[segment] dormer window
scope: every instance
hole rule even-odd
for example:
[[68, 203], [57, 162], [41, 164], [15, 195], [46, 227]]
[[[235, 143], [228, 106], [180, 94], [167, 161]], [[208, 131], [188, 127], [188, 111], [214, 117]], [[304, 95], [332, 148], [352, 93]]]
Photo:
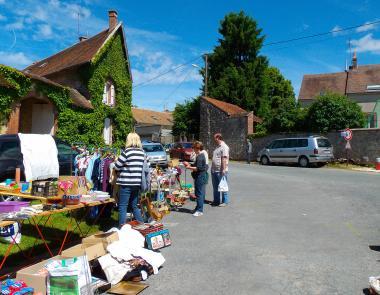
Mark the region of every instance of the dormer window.
[[109, 106], [113, 107], [115, 104], [115, 88], [112, 82], [111, 81], [107, 81], [104, 87], [103, 99], [103, 103]]

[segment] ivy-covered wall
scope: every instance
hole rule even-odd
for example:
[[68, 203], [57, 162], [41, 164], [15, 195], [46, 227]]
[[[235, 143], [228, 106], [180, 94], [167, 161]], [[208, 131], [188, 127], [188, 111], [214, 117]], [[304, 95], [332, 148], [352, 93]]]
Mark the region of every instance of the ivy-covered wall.
[[[123, 52], [123, 44], [121, 35], [118, 33], [110, 40], [107, 43], [89, 65], [82, 67], [81, 74], [83, 81], [87, 86], [91, 97], [91, 102], [95, 109], [90, 112], [81, 111], [77, 109], [69, 109], [59, 115], [57, 136], [62, 139], [71, 142], [81, 142], [95, 146], [104, 146], [103, 134], [104, 122], [106, 118], [110, 118], [113, 123], [113, 146], [118, 147], [124, 147], [127, 134], [132, 130], [132, 115], [131, 111], [132, 85], [128, 69], [128, 63]], [[112, 108], [102, 103], [103, 98], [104, 86], [107, 80], [112, 80], [115, 87], [116, 105]]]
[[[0, 65], [0, 80], [0, 93], [0, 123], [7, 120], [12, 109], [12, 103], [17, 102], [31, 90], [33, 89], [38, 93], [48, 97], [57, 107], [58, 115], [58, 130], [56, 136], [70, 143], [80, 142], [92, 146], [104, 146], [103, 132], [105, 118], [111, 118], [113, 125], [113, 147], [124, 147], [127, 134], [131, 131], [133, 126], [131, 109], [132, 89], [132, 84], [128, 69], [128, 62], [125, 58], [123, 47], [122, 37], [119, 31], [112, 39], [111, 38], [89, 65], [82, 66], [80, 70], [83, 84], [87, 85], [94, 110], [85, 110], [72, 105], [68, 89], [64, 87], [57, 87], [38, 81], [32, 81], [20, 72], [12, 68]], [[109, 79], [114, 83], [116, 105], [112, 108], [102, 103], [104, 86]]]

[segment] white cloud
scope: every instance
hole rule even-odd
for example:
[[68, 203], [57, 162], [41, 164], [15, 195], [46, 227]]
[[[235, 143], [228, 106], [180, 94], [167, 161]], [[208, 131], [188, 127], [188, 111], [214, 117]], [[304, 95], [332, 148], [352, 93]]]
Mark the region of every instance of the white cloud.
[[373, 30], [377, 28], [377, 24], [372, 24], [371, 22], [367, 22], [362, 26], [357, 28], [356, 31], [356, 32], [360, 33], [361, 32], [365, 32]]
[[44, 24], [42, 25], [38, 25], [38, 30], [36, 34], [34, 35], [34, 39], [37, 40], [49, 39], [53, 37], [53, 32], [51, 27], [49, 26], [51, 25]]
[[29, 58], [22, 52], [11, 53], [9, 52], [0, 51], [0, 64], [4, 64], [10, 66], [20, 69], [24, 68], [32, 63], [32, 60]]
[[352, 40], [351, 43], [354, 47], [354, 50], [358, 52], [368, 52], [376, 54], [380, 54], [380, 39], [377, 39], [373, 38], [373, 34], [371, 33], [357, 40]]
[[5, 15], [0, 14], [0, 21], [6, 21], [7, 19], [7, 17], [3, 16]]
[[146, 39], [150, 41], [161, 41], [159, 42], [168, 41], [176, 41], [180, 39], [177, 36], [170, 34], [166, 32], [161, 32], [149, 31], [135, 28], [127, 27], [126, 26], [126, 31], [127, 35], [132, 37], [133, 38], [142, 38]]
[[0, 4], [4, 4], [5, 2], [5, 0], [0, 0]]
[[18, 20], [5, 26], [6, 29], [11, 30], [20, 30], [24, 29], [24, 20], [22, 19], [18, 19]]
[[342, 28], [338, 25], [336, 25], [331, 31], [333, 35], [333, 36], [337, 36], [344, 35], [344, 32], [340, 30], [342, 30]]

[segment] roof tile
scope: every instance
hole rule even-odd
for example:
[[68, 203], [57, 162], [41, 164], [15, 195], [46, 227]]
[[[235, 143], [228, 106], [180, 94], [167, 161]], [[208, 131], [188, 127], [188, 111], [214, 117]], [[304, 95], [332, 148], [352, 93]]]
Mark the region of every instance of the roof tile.
[[161, 112], [144, 109], [136, 108], [132, 108], [132, 114], [135, 121], [139, 124], [151, 125], [172, 126], [173, 124], [173, 117], [172, 112]]

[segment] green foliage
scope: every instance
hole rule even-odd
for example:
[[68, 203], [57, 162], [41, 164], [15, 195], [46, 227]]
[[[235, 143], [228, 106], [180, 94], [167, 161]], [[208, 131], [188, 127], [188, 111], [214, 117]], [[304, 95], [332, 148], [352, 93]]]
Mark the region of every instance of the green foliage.
[[356, 102], [352, 101], [343, 95], [331, 93], [327, 93], [327, 94], [319, 96], [313, 104], [309, 108], [306, 117], [307, 125], [310, 130], [323, 133], [333, 130], [340, 130], [346, 128], [362, 128], [365, 124], [365, 117], [360, 107]]
[[261, 114], [264, 104], [264, 100], [266, 96], [265, 77], [264, 73], [268, 65], [266, 57], [259, 55], [264, 39], [259, 28], [255, 20], [241, 12], [239, 13], [229, 13], [221, 22], [221, 26], [218, 32], [223, 36], [219, 41], [219, 45], [215, 47], [214, 51], [209, 57], [209, 77], [208, 90], [210, 96], [239, 106], [247, 110], [252, 110], [257, 114]]
[[[88, 145], [99, 146], [104, 146], [103, 134], [104, 122], [106, 118], [110, 118], [113, 123], [113, 133], [114, 139], [112, 144], [116, 147], [124, 147], [126, 136], [132, 129], [131, 99], [132, 87], [132, 83], [129, 74], [127, 60], [125, 59], [122, 39], [119, 33], [110, 40], [107, 43], [89, 65], [82, 66], [80, 72], [82, 79], [82, 83], [88, 86], [91, 102], [95, 110], [86, 110], [72, 106], [68, 89], [63, 87], [58, 87], [46, 84], [39, 81], [32, 81], [36, 92], [48, 97], [54, 104], [59, 112], [57, 137], [70, 143], [81, 142]], [[32, 82], [20, 72], [8, 67], [0, 66], [0, 77], [5, 77], [5, 81], [0, 80], [1, 84], [5, 83], [7, 87], [0, 86], [0, 107], [1, 109], [0, 118], [7, 118], [11, 110], [11, 104], [24, 96], [31, 90]], [[105, 82], [112, 80], [115, 87], [116, 101], [115, 107], [106, 106], [102, 102]]]
[[297, 124], [300, 109], [299, 105], [296, 101], [294, 92], [290, 81], [284, 78], [280, 71], [276, 68], [272, 67], [268, 67], [265, 72], [266, 80], [266, 86], [268, 90], [268, 94], [266, 102], [266, 109], [263, 115], [264, 123], [265, 128], [270, 132], [285, 132], [294, 131]]
[[0, 65], [0, 122], [4, 122], [8, 119], [12, 109], [12, 103], [17, 102], [30, 91], [32, 85], [31, 80], [24, 75], [19, 71], [7, 66]]
[[173, 135], [177, 136], [186, 135], [186, 136], [195, 135], [197, 138], [199, 134], [200, 114], [200, 99], [199, 97], [192, 100], [188, 100], [181, 104], [177, 104], [174, 110], [173, 115], [174, 124], [173, 127]]

